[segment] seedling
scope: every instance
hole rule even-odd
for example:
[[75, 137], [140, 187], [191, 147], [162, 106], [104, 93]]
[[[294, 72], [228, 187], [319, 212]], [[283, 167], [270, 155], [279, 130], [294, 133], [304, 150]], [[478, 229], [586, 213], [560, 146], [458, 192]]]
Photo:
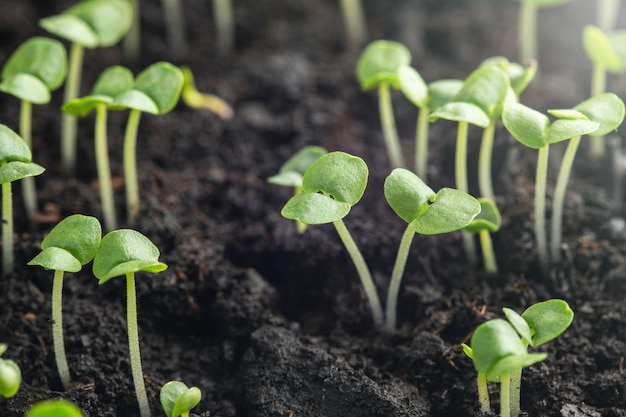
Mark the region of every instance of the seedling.
[[133, 84], [133, 75], [126, 67], [114, 66], [103, 71], [96, 81], [90, 95], [64, 103], [62, 110], [66, 113], [83, 117], [87, 115], [94, 109], [96, 110], [95, 127], [95, 138], [94, 143], [101, 201], [105, 228], [111, 230], [117, 228], [113, 191], [108, 153], [107, 126], [107, 108], [120, 109], [112, 103], [117, 95], [132, 88]]
[[346, 27], [346, 34], [350, 45], [355, 46], [362, 45], [366, 39], [366, 29], [365, 16], [361, 0], [340, 0], [342, 13]]
[[222, 99], [212, 94], [202, 93], [197, 90], [195, 84], [194, 77], [189, 67], [185, 66], [180, 67], [184, 80], [181, 96], [185, 104], [189, 107], [196, 109], [207, 109], [224, 120], [230, 120], [233, 115], [233, 109]]
[[230, 0], [213, 0], [213, 12], [216, 29], [217, 45], [219, 50], [223, 53], [228, 53], [232, 51], [234, 46], [234, 17], [232, 1]]
[[[128, 31], [131, 25], [133, 12], [131, 4], [125, 0], [87, 0], [79, 3], [60, 14], [44, 18], [39, 21], [40, 26], [49, 32], [71, 42], [69, 61], [69, 70], [64, 95], [64, 103], [77, 98], [79, 94], [84, 48], [108, 47], [118, 42]], [[69, 114], [65, 114], [62, 121], [61, 144], [61, 151], [63, 163], [70, 174], [74, 174], [76, 154], [76, 128], [77, 120], [75, 116]]]
[[141, 271], [156, 273], [166, 269], [167, 265], [158, 261], [160, 253], [157, 247], [146, 237], [137, 231], [128, 229], [121, 229], [110, 232], [104, 236], [94, 258], [93, 267], [93, 272], [100, 286], [115, 277], [125, 275], [127, 283], [127, 317], [129, 350], [132, 374], [141, 417], [150, 417], [150, 410], [142, 372], [138, 333], [135, 281], [135, 273]]
[[160, 395], [160, 401], [163, 409], [167, 417], [189, 417], [190, 411], [193, 408], [200, 402], [202, 394], [199, 388], [195, 387], [188, 388], [183, 382], [175, 381], [170, 381], [161, 388]]
[[[291, 157], [281, 167], [277, 175], [268, 178], [268, 182], [277, 185], [289, 187], [293, 187], [295, 196], [303, 192], [302, 185], [302, 181], [304, 174], [311, 164], [327, 153], [326, 149], [316, 146], [306, 146]], [[305, 232], [307, 224], [296, 220], [297, 230], [301, 233]]]
[[7, 275], [13, 271], [14, 262], [13, 235], [14, 230], [13, 221], [12, 182], [25, 178], [39, 175], [45, 171], [43, 167], [37, 164], [31, 162], [31, 150], [24, 140], [16, 133], [5, 125], [0, 124], [0, 184], [2, 184], [2, 246], [3, 274]]
[[417, 176], [408, 170], [401, 168], [395, 168], [385, 180], [384, 189], [385, 198], [396, 214], [409, 224], [403, 235], [398, 251], [391, 278], [387, 297], [385, 329], [390, 332], [395, 331], [398, 293], [405, 268], [411, 243], [415, 233], [430, 235], [447, 233], [461, 229], [469, 224], [480, 211], [480, 205], [476, 199], [466, 193], [450, 188], [443, 188], [436, 193]]
[[294, 196], [286, 203], [280, 213], [286, 218], [299, 221], [306, 224], [320, 224], [333, 223], [343, 243], [351, 257], [355, 265], [369, 303], [375, 325], [380, 328], [383, 324], [383, 310], [370, 272], [360, 251], [342, 220], [362, 197], [366, 187], [369, 172], [366, 164], [362, 159], [342, 152], [331, 152], [317, 159], [305, 172], [302, 181], [302, 192]]
[[60, 399], [58, 400], [51, 400], [38, 402], [28, 411], [25, 417], [84, 417], [84, 415], [80, 409], [75, 405], [67, 400]]
[[[32, 103], [39, 104], [47, 104], [51, 98], [51, 92], [60, 87], [66, 77], [67, 69], [67, 60], [65, 48], [58, 41], [41, 37], [34, 37], [23, 43], [9, 58], [2, 70], [0, 86], [0, 91], [13, 95], [21, 101], [19, 134], [32, 151], [31, 129], [32, 119]], [[31, 176], [22, 180], [23, 198], [27, 214], [33, 222], [37, 209], [37, 200], [34, 180]]]
[[550, 7], [566, 3], [571, 0], [520, 0], [519, 21], [519, 38], [520, 62], [524, 63], [528, 62], [532, 59], [537, 59], [537, 52], [536, 25], [538, 8], [543, 7]]
[[71, 379], [66, 357], [63, 334], [62, 301], [62, 295], [64, 272], [79, 272], [82, 267], [93, 259], [101, 239], [101, 227], [99, 222], [96, 218], [82, 215], [72, 215], [59, 222], [42, 241], [41, 245], [42, 251], [27, 264], [30, 265], [38, 265], [46, 269], [54, 270], [52, 297], [52, 326], [53, 342], [56, 364], [65, 391], [69, 388]]
[[608, 32], [612, 30], [615, 26], [619, 12], [620, 0], [599, 0], [597, 3], [597, 19], [599, 28], [604, 32]]
[[21, 371], [18, 365], [13, 360], [7, 359], [2, 359], [1, 357], [7, 348], [7, 344], [0, 343], [0, 396], [7, 398], [15, 396], [19, 389], [21, 384]]
[[498, 267], [494, 252], [490, 234], [499, 231], [501, 224], [501, 216], [495, 202], [489, 199], [482, 198], [478, 199], [480, 205], [480, 212], [472, 222], [463, 229], [471, 233], [478, 233], [482, 251], [485, 270], [492, 275], [498, 272]]
[[363, 90], [368, 90], [378, 87], [379, 99], [379, 110], [384, 139], [392, 167], [396, 168], [405, 166], [401, 148], [398, 137], [390, 93], [390, 87], [400, 90], [401, 86], [397, 70], [403, 65], [409, 65], [411, 60], [410, 51], [404, 45], [393, 41], [379, 40], [371, 43], [365, 48], [358, 60], [356, 71], [357, 76]]

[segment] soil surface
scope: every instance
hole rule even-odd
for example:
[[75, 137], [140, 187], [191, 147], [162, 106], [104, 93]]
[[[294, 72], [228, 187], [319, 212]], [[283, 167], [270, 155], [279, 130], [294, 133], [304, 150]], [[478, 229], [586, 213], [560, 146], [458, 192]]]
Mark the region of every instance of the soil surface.
[[[361, 92], [353, 71], [361, 48], [347, 47], [338, 2], [330, 0], [281, 0], [235, 1], [236, 47], [231, 55], [217, 52], [210, 1], [184, 0], [185, 47], [169, 46], [160, 1], [142, 1], [142, 52], [135, 73], [160, 59], [192, 68], [199, 90], [218, 94], [234, 107], [234, 119], [225, 121], [208, 112], [190, 109], [181, 103], [168, 115], [141, 117], [138, 154], [142, 204], [140, 220], [134, 226], [161, 248], [161, 260], [170, 266], [164, 273], [137, 275], [139, 330], [144, 373], [153, 416], [163, 415], [157, 398], [161, 385], [176, 378], [203, 390], [203, 400], [193, 411], [201, 416], [240, 417], [480, 416], [473, 367], [460, 348], [480, 322], [502, 316], [502, 306], [521, 311], [533, 303], [554, 297], [566, 300], [575, 312], [574, 322], [564, 335], [541, 348], [549, 358], [523, 371], [521, 408], [530, 416], [626, 416], [626, 230], [621, 182], [611, 168], [620, 146], [601, 162], [589, 161], [583, 144], [570, 181], [565, 209], [563, 259], [543, 278], [537, 265], [532, 220], [536, 152], [515, 143], [498, 127], [494, 160], [495, 189], [504, 225], [493, 237], [500, 273], [490, 276], [468, 264], [459, 234], [415, 237], [399, 297], [399, 330], [391, 335], [375, 330], [357, 274], [332, 225], [313, 226], [303, 235], [279, 213], [292, 191], [265, 182], [293, 154], [307, 144], [358, 155], [367, 162], [371, 174], [365, 195], [344, 220], [369, 265], [383, 301], [404, 224], [385, 203], [381, 185], [391, 169], [383, 146], [375, 92]], [[21, 365], [24, 383], [15, 398], [0, 400], [0, 416], [19, 417], [36, 401], [60, 397], [73, 401], [90, 417], [138, 416], [128, 358], [124, 279], [115, 279], [99, 287], [89, 265], [79, 273], [66, 275], [63, 298], [65, 342], [73, 385], [63, 392], [54, 364], [50, 321], [52, 272], [25, 264], [37, 254], [43, 235], [61, 219], [73, 213], [101, 216], [93, 148], [93, 114], [79, 122], [78, 175], [69, 179], [59, 162], [60, 90], [49, 105], [34, 107], [33, 160], [48, 169], [36, 180], [41, 214], [32, 227], [23, 213], [20, 186], [15, 187], [16, 271], [0, 281], [0, 341], [10, 346], [4, 355]], [[397, 0], [393, 2], [364, 1], [369, 39], [393, 39], [407, 44], [413, 55], [413, 64], [428, 82], [445, 78], [464, 78], [486, 58], [499, 54], [517, 60], [517, 3], [497, 0]], [[540, 110], [573, 106], [588, 97], [591, 68], [580, 43], [582, 26], [595, 21], [595, 2], [575, 0], [563, 6], [542, 10], [538, 24], [540, 70], [521, 101]], [[65, 10], [72, 1], [0, 1], [0, 62], [4, 63], [19, 44], [33, 35], [47, 36], [36, 20]], [[453, 160], [456, 130], [451, 122], [432, 123], [428, 181], [432, 188], [454, 187]], [[116, 189], [117, 215], [123, 228], [125, 216], [121, 145], [127, 113], [109, 115], [110, 156]], [[86, 94], [103, 68], [125, 62], [120, 46], [86, 52], [82, 94]], [[396, 91], [393, 98], [404, 154], [411, 160], [417, 110]], [[18, 129], [19, 103], [4, 94], [0, 98], [0, 122]], [[475, 165], [481, 131], [470, 129], [470, 190], [476, 194]], [[554, 180], [564, 147], [553, 146], [549, 178], [548, 211]], [[608, 89], [624, 96], [624, 78], [611, 77]], [[493, 413], [498, 411], [498, 385], [490, 386]], [[607, 139], [618, 144], [618, 134]]]

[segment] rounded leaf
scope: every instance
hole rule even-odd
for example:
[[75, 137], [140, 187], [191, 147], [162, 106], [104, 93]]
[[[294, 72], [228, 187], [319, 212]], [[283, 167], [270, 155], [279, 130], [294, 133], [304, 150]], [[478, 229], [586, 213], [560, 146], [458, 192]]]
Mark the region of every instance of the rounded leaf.
[[70, 402], [65, 400], [50, 400], [36, 403], [27, 413], [24, 417], [85, 417], [82, 412], [77, 406]]
[[23, 139], [11, 129], [5, 125], [0, 124], [0, 164], [13, 161], [30, 162], [32, 157], [31, 150]]
[[600, 124], [598, 123], [587, 120], [575, 119], [557, 119], [550, 126], [546, 140], [548, 144], [552, 144], [594, 132], [599, 128]]
[[497, 361], [493, 367], [487, 372], [487, 379], [491, 381], [497, 380], [500, 377], [506, 373], [511, 373], [512, 371], [524, 368], [544, 360], [548, 355], [544, 353], [524, 353], [522, 354], [515, 354], [504, 357]]
[[408, 65], [401, 65], [398, 69], [398, 75], [400, 83], [400, 88], [404, 95], [417, 107], [428, 107], [428, 87], [418, 71]]
[[474, 357], [474, 364], [476, 371], [488, 374], [493, 367], [502, 359], [508, 356], [515, 355], [522, 355], [526, 354], [526, 349], [523, 345], [521, 340], [514, 328], [506, 321], [502, 319], [492, 319], [478, 326], [474, 332], [471, 339], [471, 346]]
[[327, 153], [325, 148], [317, 146], [306, 146], [295, 154], [284, 163], [279, 170], [279, 174], [268, 178], [268, 182], [278, 185], [284, 186], [301, 187], [303, 175], [312, 163]]
[[163, 409], [167, 417], [178, 417], [194, 408], [201, 401], [201, 392], [199, 388], [195, 387], [188, 388], [184, 383], [177, 381], [170, 381], [161, 388], [160, 395], [160, 401]]
[[25, 178], [42, 174], [46, 169], [35, 163], [28, 162], [12, 161], [0, 166], [0, 184], [11, 182]]
[[364, 50], [358, 59], [356, 73], [359, 81], [363, 90], [368, 90], [377, 86], [383, 83], [387, 83], [396, 89], [400, 89], [400, 82], [398, 76], [398, 68], [402, 65], [409, 65], [411, 61], [411, 54], [407, 47], [396, 41], [378, 40], [369, 44]]
[[618, 47], [620, 50], [624, 47], [619, 43], [624, 41], [623, 36], [619, 34], [613, 39], [599, 28], [593, 25], [586, 25], [583, 30], [583, 45], [586, 52], [592, 62], [597, 65], [611, 72], [618, 73], [626, 69], [626, 60], [618, 52]]
[[[68, 15], [75, 16], [85, 22], [91, 29], [97, 38], [97, 46], [101, 47], [105, 47], [113, 45], [119, 41], [127, 33], [131, 26], [132, 22], [133, 12], [132, 7], [128, 1], [124, 0], [85, 0], [66, 10], [63, 14]], [[94, 46], [84, 45], [90, 47]]]
[[97, 47], [99, 42], [98, 37], [94, 30], [84, 21], [78, 17], [72, 15], [60, 14], [40, 19], [38, 24], [44, 29], [53, 34], [69, 41], [84, 46], [82, 47], [93, 48]]
[[507, 94], [509, 87], [509, 81], [505, 72], [499, 68], [490, 65], [480, 67], [470, 74], [464, 82], [461, 89], [451, 101], [470, 103], [478, 107], [486, 114], [490, 121], [498, 117]]
[[447, 103], [456, 95], [464, 83], [460, 80], [454, 79], [445, 79], [432, 82], [428, 85], [429, 106], [430, 110], [435, 110]]
[[569, 327], [573, 320], [574, 314], [570, 307], [564, 300], [556, 299], [552, 299], [532, 305], [527, 309], [521, 315], [528, 324], [533, 334], [531, 342], [531, 346], [539, 346], [552, 340], [560, 335]]
[[66, 250], [55, 246], [44, 249], [30, 261], [26, 264], [30, 266], [36, 265], [51, 270], [69, 272], [79, 272], [82, 268], [82, 264], [76, 257]]
[[317, 159], [306, 171], [303, 178], [303, 191], [311, 193], [323, 192], [326, 195], [339, 202], [347, 203], [351, 206], [357, 203], [363, 195], [366, 187], [369, 173], [367, 166], [361, 158], [353, 156], [343, 152], [331, 152]]
[[62, 111], [68, 114], [82, 117], [86, 116], [99, 105], [104, 105], [109, 106], [113, 102], [113, 98], [105, 95], [91, 95], [74, 99], [65, 102], [61, 107]]
[[478, 200], [480, 204], [480, 213], [473, 219], [471, 223], [466, 226], [464, 230], [471, 233], [476, 233], [482, 230], [486, 230], [493, 233], [498, 231], [501, 225], [501, 215], [494, 201], [490, 199], [480, 198]]
[[12, 54], [3, 68], [2, 73], [2, 79], [20, 74], [28, 74], [37, 78], [50, 90], [54, 90], [61, 86], [67, 74], [67, 57], [65, 49], [60, 42], [52, 39], [41, 37], [33, 37], [26, 41]]
[[164, 114], [172, 110], [178, 101], [184, 82], [182, 71], [177, 67], [166, 62], [158, 62], [148, 67], [137, 76], [134, 89], [143, 93], [153, 101], [157, 109], [156, 114]]
[[600, 124], [599, 129], [589, 134], [593, 136], [603, 136], [616, 129], [622, 124], [625, 114], [625, 106], [623, 101], [616, 95], [612, 93], [604, 93], [584, 101], [573, 108], [586, 116], [589, 120]]
[[287, 171], [289, 172], [280, 173], [271, 177], [267, 179], [268, 182], [273, 184], [282, 186], [299, 187], [301, 188], [303, 175], [292, 171]]
[[152, 114], [159, 114], [159, 110], [157, 104], [153, 101], [151, 97], [144, 93], [135, 89], [131, 89], [122, 93], [116, 97], [112, 105], [119, 108], [129, 108]]
[[14, 361], [7, 359], [0, 359], [0, 396], [7, 398], [15, 396], [19, 389], [21, 384], [21, 372], [19, 366]]
[[532, 344], [532, 336], [530, 328], [528, 324], [524, 318], [512, 309], [508, 308], [503, 308], [503, 311], [507, 319], [517, 332], [528, 344]]
[[8, 76], [0, 82], [0, 90], [21, 100], [37, 104], [47, 104], [51, 99], [51, 94], [49, 89], [38, 77], [25, 73], [20, 73]]
[[93, 266], [93, 273], [98, 280], [100, 285], [115, 277], [141, 271], [152, 272], [160, 272], [166, 269], [167, 265], [158, 261], [160, 253], [157, 247], [145, 236], [139, 232], [129, 229], [121, 229], [110, 232], [103, 237], [94, 259]]
[[412, 172], [403, 168], [395, 168], [385, 180], [384, 187], [384, 194], [388, 203], [395, 213], [407, 223], [411, 223], [425, 208], [430, 199], [437, 194], [417, 176]]
[[93, 259], [100, 244], [102, 231], [100, 223], [96, 217], [75, 214], [67, 217], [58, 223], [48, 234], [43, 240], [41, 246], [44, 250], [48, 248], [55, 247], [61, 248], [72, 254], [83, 266]]
[[468, 225], [480, 211], [480, 204], [475, 198], [464, 192], [455, 189], [447, 188], [443, 188], [432, 198], [430, 204], [410, 224], [414, 231], [420, 234], [429, 235], [448, 233], [454, 231], [459, 230]]
[[132, 89], [134, 84], [134, 78], [132, 72], [126, 67], [116, 65], [105, 69], [99, 76], [94, 84], [91, 93], [93, 95], [100, 95], [114, 98], [123, 92]]
[[436, 109], [429, 117], [429, 121], [433, 122], [440, 118], [458, 122], [466, 122], [485, 128], [490, 124], [490, 119], [488, 114], [484, 112], [481, 108], [474, 104], [456, 101], [451, 101]]
[[349, 203], [338, 201], [326, 195], [312, 192], [305, 192], [294, 196], [287, 202], [281, 211], [281, 215], [287, 219], [296, 220], [306, 224], [326, 224], [343, 218], [349, 213], [351, 206]]
[[547, 137], [550, 124], [548, 117], [543, 114], [520, 103], [505, 103], [504, 110], [502, 116], [502, 123], [515, 139], [527, 146], [533, 148], [538, 149], [547, 145]]

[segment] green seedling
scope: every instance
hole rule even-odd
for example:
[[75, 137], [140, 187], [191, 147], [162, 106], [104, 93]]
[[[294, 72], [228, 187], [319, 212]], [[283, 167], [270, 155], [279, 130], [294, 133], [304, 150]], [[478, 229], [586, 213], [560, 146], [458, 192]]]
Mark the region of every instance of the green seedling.
[[213, 12], [216, 29], [217, 45], [219, 50], [223, 53], [230, 53], [234, 48], [235, 33], [234, 24], [234, 15], [232, 1], [230, 0], [213, 0]]
[[571, 0], [520, 0], [519, 21], [519, 44], [520, 62], [524, 63], [528, 62], [532, 59], [537, 59], [537, 43], [536, 34], [537, 30], [536, 25], [538, 9], [542, 7], [548, 7], [555, 6], [566, 3]]
[[125, 132], [123, 159], [126, 193], [127, 219], [129, 224], [133, 224], [139, 212], [140, 202], [136, 163], [137, 134], [141, 112], [159, 115], [166, 114], [174, 108], [180, 96], [183, 86], [183, 74], [179, 68], [166, 62], [158, 62], [151, 65], [139, 74], [136, 78], [133, 88], [127, 90], [116, 96], [114, 105], [119, 108], [126, 108], [131, 109]]
[[369, 172], [366, 164], [362, 159], [342, 152], [331, 152], [317, 159], [305, 172], [302, 181], [302, 192], [292, 197], [285, 205], [281, 211], [283, 217], [310, 225], [319, 224], [333, 223], [346, 249], [353, 260], [370, 306], [375, 325], [380, 328], [384, 324], [383, 311], [370, 271], [360, 251], [342, 220], [362, 197], [366, 188]]
[[[294, 188], [294, 196], [303, 192], [302, 181], [304, 174], [311, 164], [327, 153], [326, 149], [316, 146], [306, 146], [291, 157], [281, 167], [277, 175], [268, 178], [268, 182], [277, 185]], [[297, 229], [300, 233], [304, 233], [308, 224], [296, 220]]]
[[96, 81], [90, 95], [65, 102], [62, 109], [65, 113], [83, 117], [88, 115], [92, 110], [96, 110], [95, 127], [95, 138], [94, 142], [100, 193], [105, 229], [112, 230], [117, 228], [113, 191], [108, 153], [107, 126], [107, 108], [120, 109], [113, 103], [116, 96], [133, 87], [133, 75], [126, 67], [114, 66], [103, 71]]
[[179, 50], [185, 46], [184, 31], [185, 24], [182, 6], [180, 0], [162, 0], [163, 14], [167, 30], [167, 38], [169, 47], [173, 50]]
[[167, 417], [189, 417], [191, 409], [195, 407], [200, 402], [202, 394], [200, 389], [196, 387], [189, 388], [186, 384], [178, 381], [170, 381], [161, 388], [160, 395], [160, 401], [163, 409]]
[[13, 221], [12, 182], [25, 178], [42, 174], [46, 170], [41, 166], [31, 162], [32, 153], [29, 147], [23, 139], [16, 133], [5, 125], [0, 124], [0, 183], [2, 186], [2, 246], [3, 274], [7, 275], [13, 271], [14, 263], [13, 237], [14, 231]]
[[36, 403], [27, 413], [24, 417], [84, 417], [84, 415], [80, 409], [75, 405], [67, 400], [60, 399], [58, 400], [49, 400]]
[[[83, 57], [85, 48], [107, 47], [116, 44], [128, 31], [132, 22], [133, 11], [130, 3], [125, 0], [87, 0], [79, 3], [60, 14], [44, 18], [39, 21], [40, 26], [49, 32], [71, 42], [69, 61], [69, 70], [64, 95], [64, 103], [77, 98], [79, 94]], [[63, 163], [70, 174], [74, 174], [76, 154], [76, 130], [77, 120], [75, 116], [69, 114], [65, 114], [62, 121], [61, 144], [61, 151]]]
[[37, 265], [49, 270], [54, 270], [52, 297], [52, 325], [53, 343], [56, 363], [60, 378], [65, 390], [69, 388], [71, 379], [66, 357], [63, 334], [62, 297], [64, 272], [77, 272], [94, 258], [101, 239], [101, 227], [99, 222], [96, 218], [82, 215], [72, 215], [59, 222], [42, 241], [41, 245], [42, 251], [27, 264], [30, 265]]
[[516, 103], [507, 103], [504, 108], [502, 119], [504, 125], [514, 138], [530, 148], [538, 149], [538, 159], [536, 171], [534, 209], [534, 223], [539, 261], [542, 272], [546, 277], [549, 269], [549, 258], [545, 225], [545, 194], [549, 153], [549, 145], [594, 132], [600, 127], [599, 123], [590, 120], [582, 113], [574, 110], [566, 111], [554, 111], [554, 116], [560, 117], [551, 123], [547, 116], [522, 104]]
[[[10, 57], [2, 69], [0, 87], [0, 91], [13, 95], [21, 101], [19, 133], [22, 138], [32, 150], [31, 130], [32, 120], [32, 104], [47, 104], [51, 99], [51, 92], [60, 87], [66, 77], [67, 69], [67, 58], [65, 49], [61, 43], [55, 40], [39, 37], [34, 37], [23, 43]], [[37, 200], [34, 180], [31, 176], [22, 181], [23, 198], [27, 215], [33, 222], [37, 209]]]
[[21, 385], [21, 371], [18, 365], [13, 360], [7, 359], [2, 359], [1, 357], [7, 348], [7, 344], [0, 343], [0, 395], [5, 398], [10, 398], [16, 395]]
[[[590, 96], [594, 97], [606, 91], [606, 81], [607, 71], [616, 74], [623, 73], [626, 69], [626, 48], [623, 47], [626, 43], [626, 30], [617, 31], [606, 33], [597, 27], [592, 25], [587, 25], [583, 31], [583, 45], [585, 50], [593, 65], [593, 70]], [[602, 157], [606, 154], [605, 143], [601, 135], [592, 138], [589, 150], [592, 157], [597, 159]]]
[[371, 43], [366, 47], [358, 59], [356, 71], [357, 77], [363, 90], [369, 90], [377, 87], [379, 96], [379, 111], [385, 143], [392, 167], [396, 168], [405, 166], [396, 126], [391, 99], [390, 88], [400, 89], [401, 85], [398, 75], [398, 69], [403, 65], [409, 65], [411, 61], [410, 51], [404, 45], [393, 41], [379, 40]]
[[[599, 124], [598, 130], [589, 133], [592, 140], [601, 137], [614, 130], [622, 123], [625, 113], [625, 104], [617, 95], [610, 93], [605, 93], [593, 97], [581, 103], [573, 108], [575, 117], [580, 113], [587, 119]], [[561, 163], [554, 191], [551, 224], [551, 235], [550, 252], [553, 264], [560, 261], [562, 236], [563, 209], [567, 185], [577, 150], [582, 136], [576, 136], [569, 141]]]
[[408, 225], [403, 235], [398, 251], [391, 278], [387, 297], [385, 329], [390, 332], [395, 331], [398, 293], [408, 257], [410, 246], [415, 233], [430, 235], [447, 233], [461, 229], [469, 224], [478, 214], [480, 210], [480, 204], [475, 198], [463, 192], [449, 188], [443, 188], [436, 193], [417, 176], [413, 173], [403, 168], [395, 168], [385, 180], [384, 189], [385, 198], [396, 214], [405, 221]]
[[490, 234], [499, 231], [501, 224], [501, 215], [494, 201], [489, 199], [479, 198], [480, 208], [480, 212], [472, 222], [463, 229], [471, 233], [478, 233], [482, 251], [485, 270], [492, 275], [498, 272], [498, 267], [494, 252]]
[[340, 3], [343, 17], [346, 27], [346, 33], [349, 44], [355, 47], [361, 45], [365, 42], [367, 35], [365, 16], [361, 0], [340, 0]]
[[184, 79], [181, 95], [184, 103], [189, 107], [196, 109], [205, 109], [210, 111], [215, 114], [223, 120], [230, 120], [233, 116], [233, 109], [228, 103], [219, 97], [212, 94], [204, 93], [199, 92], [195, 85], [194, 77], [189, 67], [183, 66], [179, 68], [181, 69]]
[[[508, 308], [503, 309], [505, 315], [511, 324], [522, 338], [522, 342], [525, 347], [529, 345], [535, 347], [542, 345], [554, 339], [564, 332], [570, 325], [573, 321], [574, 313], [565, 301], [557, 299], [552, 299], [532, 305], [520, 315], [513, 310]], [[518, 417], [520, 413], [520, 390], [522, 369], [520, 368], [511, 373], [511, 417]]]
[[135, 283], [135, 273], [141, 271], [156, 273], [166, 269], [167, 265], [158, 261], [160, 253], [157, 247], [146, 237], [137, 231], [128, 229], [121, 229], [107, 233], [102, 239], [93, 262], [93, 272], [100, 286], [116, 276], [126, 276], [127, 288], [127, 312], [128, 340], [132, 375], [141, 417], [150, 417], [150, 410], [142, 371], [137, 322], [137, 309]]

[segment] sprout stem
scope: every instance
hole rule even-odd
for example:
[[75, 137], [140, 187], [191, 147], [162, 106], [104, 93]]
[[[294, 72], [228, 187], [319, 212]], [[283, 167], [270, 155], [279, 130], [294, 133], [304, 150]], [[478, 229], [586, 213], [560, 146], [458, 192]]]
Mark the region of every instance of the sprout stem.
[[520, 62], [524, 64], [537, 57], [536, 25], [537, 11], [537, 5], [532, 1], [520, 1], [519, 24], [519, 38], [520, 58]]
[[141, 112], [136, 109], [132, 109], [129, 115], [125, 133], [123, 158], [126, 192], [127, 220], [130, 225], [134, 224], [139, 211], [139, 190], [136, 165], [136, 145], [138, 128]]
[[429, 123], [428, 118], [430, 111], [425, 107], [419, 108], [418, 120], [416, 130], [415, 162], [415, 172], [425, 183], [427, 180], [427, 171], [428, 149], [429, 145], [428, 141], [429, 131]]
[[402, 237], [393, 269], [389, 286], [386, 305], [386, 312], [385, 316], [386, 320], [385, 328], [387, 332], [394, 332], [396, 328], [397, 304], [399, 291], [401, 282], [407, 261], [412, 240], [415, 234], [415, 232], [409, 223]]
[[105, 104], [96, 105], [95, 150], [96, 160], [102, 208], [105, 226], [107, 230], [113, 230], [117, 228], [113, 196], [110, 168], [108, 155], [107, 132], [107, 112]]
[[123, 51], [126, 61], [133, 65], [137, 65], [140, 52], [141, 37], [140, 20], [140, 13], [139, 0], [128, 0], [132, 8], [133, 14], [133, 18], [131, 26], [127, 34], [123, 40]]
[[599, 0], [597, 4], [598, 9], [598, 15], [597, 19], [599, 28], [602, 29], [606, 34], [614, 29], [618, 14], [620, 4], [620, 0]]
[[141, 417], [150, 417], [150, 410], [142, 370], [139, 342], [137, 318], [137, 308], [134, 272], [126, 273], [127, 283], [127, 316], [128, 338], [130, 358], [132, 375], [139, 407]]
[[162, 0], [164, 18], [166, 23], [169, 47], [174, 48], [179, 48], [183, 47], [185, 43], [184, 38], [184, 21], [182, 7], [179, 0]]
[[65, 350], [63, 331], [62, 306], [62, 296], [64, 272], [61, 270], [55, 270], [53, 281], [52, 298], [52, 329], [53, 343], [55, 355], [55, 359], [61, 382], [66, 392], [70, 385], [70, 375]]
[[538, 150], [538, 159], [536, 171], [535, 192], [534, 204], [535, 206], [535, 229], [537, 248], [540, 266], [544, 276], [547, 276], [549, 269], [549, 265], [547, 245], [547, 240], [545, 226], [545, 194], [547, 178], [547, 171], [549, 155], [549, 145], [546, 145]]
[[479, 230], [479, 238], [481, 245], [485, 269], [487, 273], [491, 274], [495, 274], [498, 272], [498, 268], [496, 260], [494, 253], [492, 241], [490, 232], [486, 229]]
[[[457, 189], [468, 194], [467, 166], [466, 162], [468, 126], [468, 122], [460, 121], [458, 124], [455, 159], [455, 180]], [[470, 264], [474, 266], [477, 264], [476, 250], [473, 235], [466, 232], [462, 232], [464, 248]]]
[[478, 371], [477, 380], [478, 397], [481, 408], [481, 412], [486, 413], [490, 412], [490, 403], [488, 390], [487, 385], [487, 381], [486, 374]]
[[346, 32], [349, 42], [353, 46], [357, 46], [363, 44], [366, 38], [366, 30], [365, 17], [362, 5], [361, 0], [341, 0], [341, 8], [346, 28]]
[[217, 36], [217, 45], [219, 50], [223, 53], [227, 53], [232, 51], [234, 46], [234, 17], [233, 8], [231, 0], [213, 0], [213, 12], [215, 21]]
[[[593, 64], [593, 70], [591, 88], [591, 97], [594, 97], [606, 91], [606, 68], [597, 64]], [[598, 159], [604, 156], [606, 152], [605, 145], [605, 141], [603, 136], [594, 136], [590, 138], [590, 156], [595, 159]]]
[[12, 189], [10, 181], [2, 184], [2, 243], [3, 265], [3, 274], [7, 275], [13, 271], [14, 264], [13, 233], [13, 219], [12, 196]]
[[508, 372], [501, 375], [500, 400], [500, 417], [511, 417], [510, 408], [510, 375]]
[[492, 155], [494, 139], [495, 125], [495, 121], [492, 121], [484, 130], [483, 132], [479, 156], [478, 180], [481, 197], [487, 198], [493, 200], [495, 199], [493, 189], [491, 171], [492, 173]]
[[343, 221], [342, 219], [332, 221], [340, 237], [352, 259], [356, 268], [370, 306], [374, 322], [377, 327], [382, 327], [384, 323], [383, 310], [370, 272], [361, 253], [350, 234]]
[[[61, 139], [61, 152], [63, 163], [69, 175], [74, 175], [75, 171], [76, 149], [76, 139], [77, 117], [63, 112], [62, 118]], [[84, 50], [83, 46], [73, 41], [70, 51], [68, 75], [65, 86], [64, 95], [64, 102], [77, 98], [80, 90], [81, 72], [83, 61]]]
[[388, 83], [381, 83], [379, 86], [379, 109], [383, 135], [390, 160], [393, 168], [400, 168], [405, 166], [399, 141], [394, 117], [390, 91], [390, 87]]
[[[33, 224], [37, 210], [37, 198], [36, 194], [35, 181], [33, 177], [27, 177], [22, 179], [22, 185], [23, 199], [27, 215]], [[23, 99], [21, 102], [20, 119], [20, 135], [32, 151], [31, 127], [32, 117], [32, 103]]]
[[[296, 220], [296, 224], [297, 230], [300, 234], [303, 234], [306, 230], [308, 226], [307, 224], [299, 220]], [[302, 193], [304, 189], [300, 186], [296, 186], [295, 188], [294, 186], [294, 195], [298, 195]]]
[[520, 400], [521, 380], [522, 368], [518, 368], [510, 373], [510, 403], [511, 417], [519, 417], [520, 413]]

